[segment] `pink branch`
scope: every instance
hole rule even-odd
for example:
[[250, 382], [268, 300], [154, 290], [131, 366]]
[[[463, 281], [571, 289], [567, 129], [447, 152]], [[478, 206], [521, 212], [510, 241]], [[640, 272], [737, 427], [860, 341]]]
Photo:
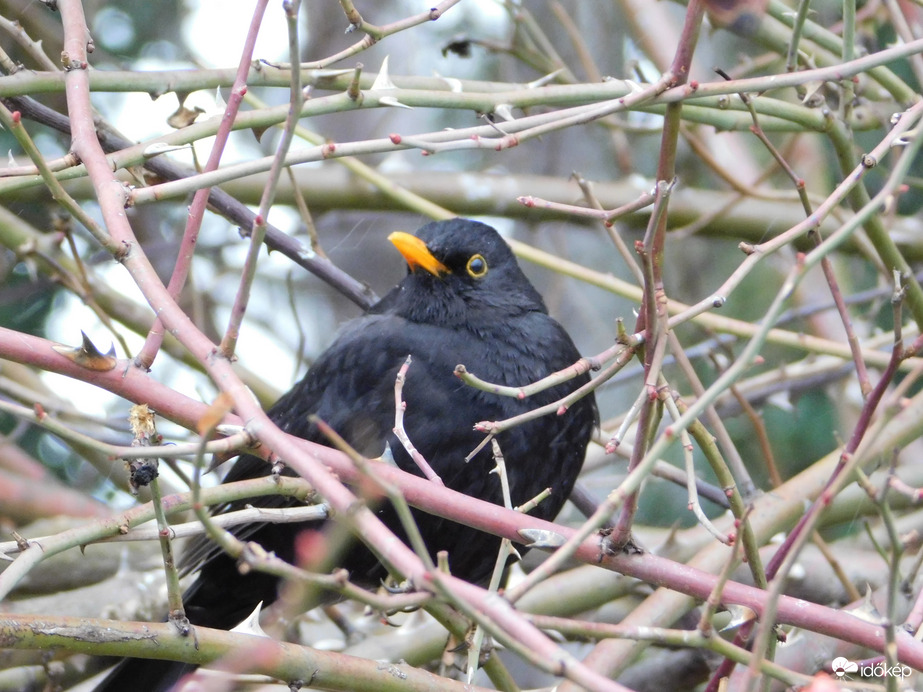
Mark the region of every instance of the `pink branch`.
[[[150, 404], [156, 411], [170, 411], [169, 419], [191, 428], [207, 409], [206, 404], [190, 399], [158, 382], [123, 359], [109, 372], [91, 371], [81, 367], [52, 350], [50, 341], [0, 328], [0, 357], [26, 363], [97, 385], [133, 401]], [[379, 464], [373, 469], [383, 480], [398, 487], [410, 504], [430, 513], [464, 523], [484, 531], [520, 542], [523, 531], [546, 531], [568, 538], [574, 530], [459, 493], [393, 467]], [[593, 564], [700, 599], [708, 598], [717, 578], [709, 572], [652, 555], [601, 555], [598, 539], [593, 536], [578, 547], [576, 557], [589, 564]], [[883, 628], [860, 620], [848, 613], [784, 596], [779, 600], [777, 620], [877, 649], [883, 639]], [[279, 437], [260, 436], [272, 450], [284, 450], [283, 456], [298, 470], [307, 465], [329, 469], [345, 482], [356, 482], [360, 475], [346, 455], [336, 450], [286, 435], [276, 428]], [[722, 603], [745, 605], [761, 614], [765, 609], [766, 591], [729, 581], [722, 595]], [[923, 644], [901, 636], [898, 640], [899, 660], [923, 670]], [[817, 466], [792, 479], [777, 491], [777, 497], [787, 498], [786, 488], [817, 484], [815, 476], [826, 478], [830, 471]], [[897, 416], [912, 422], [923, 407], [923, 394]], [[429, 576], [412, 571], [410, 576], [423, 577], [417, 584], [429, 583]], [[226, 422], [239, 424], [241, 420], [230, 415]], [[758, 523], [761, 512], [757, 510], [753, 521]]]

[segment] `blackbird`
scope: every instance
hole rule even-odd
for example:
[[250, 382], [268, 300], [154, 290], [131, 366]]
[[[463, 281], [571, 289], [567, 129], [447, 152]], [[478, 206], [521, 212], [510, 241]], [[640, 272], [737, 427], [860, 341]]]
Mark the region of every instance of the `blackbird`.
[[[402, 470], [422, 475], [393, 432], [395, 376], [409, 354], [412, 358], [403, 389], [405, 430], [413, 444], [449, 488], [501, 505], [503, 499], [490, 444], [466, 461], [486, 436], [473, 426], [483, 420], [502, 420], [556, 401], [587, 382], [586, 374], [523, 399], [489, 393], [462, 383], [453, 373], [458, 363], [488, 382], [510, 386], [527, 385], [576, 362], [580, 354], [563, 328], [549, 316], [543, 300], [521, 270], [508, 246], [491, 226], [464, 218], [425, 224], [416, 234], [394, 233], [389, 238], [409, 265], [406, 277], [364, 315], [345, 324], [334, 341], [299, 382], [270, 409], [269, 417], [286, 432], [324, 445], [329, 443], [308, 417], [314, 413], [366, 457], [389, 456]], [[549, 486], [553, 492], [530, 513], [549, 521], [557, 515], [572, 490], [598, 416], [592, 393], [562, 412], [532, 420], [497, 435], [504, 458], [514, 507], [527, 501]], [[188, 616], [193, 625], [229, 629], [244, 620], [261, 600], [266, 605], [277, 598], [278, 579], [255, 571], [242, 576], [233, 559], [201, 542], [190, 550], [201, 565], [198, 577], [183, 597]], [[501, 539], [415, 509], [412, 513], [430, 553], [447, 550], [451, 573], [473, 583], [487, 583], [496, 561]], [[167, 690], [192, 666], [166, 661], [125, 659], [96, 690]], [[296, 534], [316, 524], [254, 524], [239, 532], [239, 537], [255, 541], [285, 560], [293, 561]], [[356, 541], [339, 561], [356, 583], [376, 586], [388, 573], [368, 549]], [[228, 472], [225, 483], [269, 474], [268, 463], [246, 454]], [[393, 508], [385, 502], [377, 511], [385, 524], [407, 542]], [[287, 499], [253, 498], [248, 504], [281, 506]]]

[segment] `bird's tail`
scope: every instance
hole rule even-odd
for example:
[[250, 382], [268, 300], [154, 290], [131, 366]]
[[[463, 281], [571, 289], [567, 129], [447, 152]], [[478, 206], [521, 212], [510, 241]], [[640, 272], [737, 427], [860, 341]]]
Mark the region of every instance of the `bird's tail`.
[[194, 664], [165, 660], [127, 658], [121, 660], [97, 686], [93, 692], [169, 692], [183, 676], [192, 672], [197, 668]]

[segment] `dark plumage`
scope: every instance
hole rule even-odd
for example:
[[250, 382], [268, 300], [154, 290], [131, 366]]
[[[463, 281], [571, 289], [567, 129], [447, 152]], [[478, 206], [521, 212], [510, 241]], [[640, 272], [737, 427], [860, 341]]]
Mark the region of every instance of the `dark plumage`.
[[[511, 386], [525, 385], [574, 363], [580, 355], [563, 328], [548, 315], [542, 299], [520, 269], [510, 249], [492, 227], [474, 221], [459, 219], [426, 224], [415, 235], [394, 234], [391, 238], [411, 267], [406, 277], [365, 315], [345, 324], [334, 341], [298, 383], [272, 407], [269, 416], [286, 432], [326, 445], [327, 441], [307, 418], [316, 413], [365, 456], [378, 457], [389, 447], [396, 463], [407, 472], [421, 474], [394, 435], [394, 381], [408, 354], [413, 358], [404, 387], [405, 428], [411, 440], [449, 488], [502, 505], [501, 491], [489, 444], [468, 463], [464, 459], [485, 437], [472, 429], [479, 420], [502, 420], [557, 400], [587, 381], [586, 375], [523, 400], [487, 393], [464, 385], [452, 372], [459, 362], [486, 381]], [[504, 454], [514, 506], [527, 501], [548, 486], [553, 492], [531, 514], [553, 520], [572, 490], [598, 415], [592, 395], [574, 404], [565, 414], [537, 419], [500, 434], [497, 439]], [[184, 599], [192, 624], [229, 629], [245, 618], [260, 600], [267, 604], [276, 599], [277, 579], [261, 574], [240, 575], [233, 561], [222, 554], [210, 554]], [[486, 583], [495, 562], [500, 539], [416, 510], [415, 517], [429, 551], [448, 550], [450, 567], [454, 575], [475, 583]], [[188, 667], [168, 663], [130, 660], [100, 690], [130, 689], [167, 689]], [[306, 526], [285, 524], [252, 527], [247, 536], [288, 561], [292, 559], [295, 534]], [[359, 543], [343, 557], [342, 564], [357, 582], [374, 585], [388, 573]], [[233, 481], [265, 475], [270, 467], [255, 456], [241, 456], [224, 480]], [[388, 526], [403, 537], [393, 511], [385, 504], [378, 511]], [[144, 676], [162, 677], [160, 687]], [[266, 498], [252, 503], [266, 505]]]

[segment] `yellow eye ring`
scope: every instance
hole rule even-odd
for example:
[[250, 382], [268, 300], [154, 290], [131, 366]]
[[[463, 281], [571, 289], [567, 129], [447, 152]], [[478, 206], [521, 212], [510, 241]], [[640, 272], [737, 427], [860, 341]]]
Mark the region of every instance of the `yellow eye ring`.
[[488, 268], [487, 262], [483, 256], [479, 254], [475, 254], [467, 262], [466, 268], [469, 275], [474, 278], [481, 278], [486, 275]]

